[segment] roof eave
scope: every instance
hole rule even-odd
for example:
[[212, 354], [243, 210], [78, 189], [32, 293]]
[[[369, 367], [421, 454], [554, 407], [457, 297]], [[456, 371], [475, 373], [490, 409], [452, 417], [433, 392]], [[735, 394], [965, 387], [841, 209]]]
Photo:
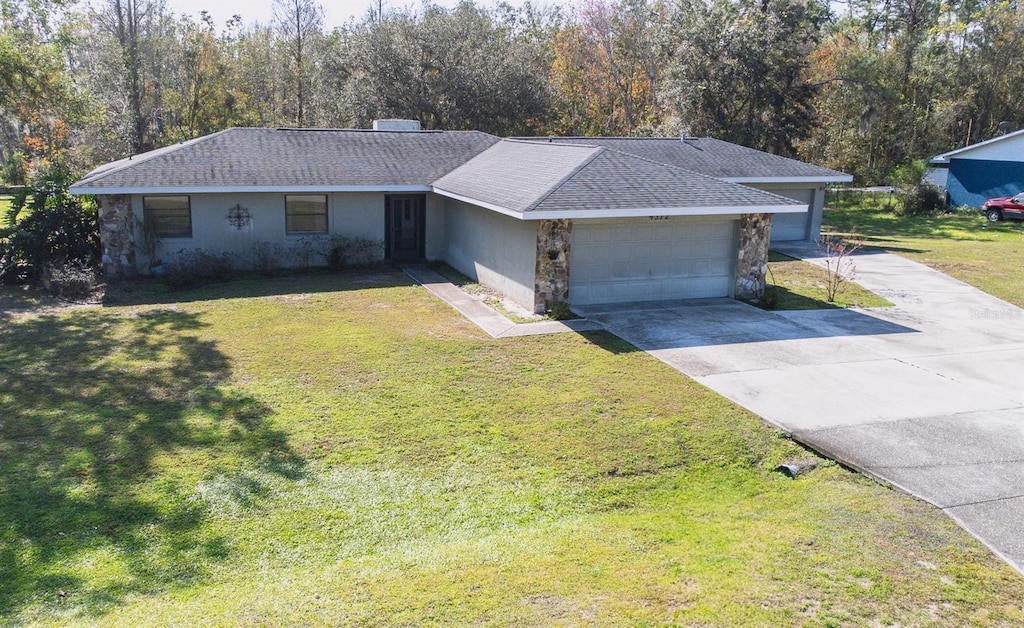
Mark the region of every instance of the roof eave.
[[647, 217], [654, 216], [713, 216], [758, 213], [803, 213], [808, 211], [808, 205], [802, 204], [766, 205], [670, 207], [644, 208], [591, 209], [583, 210], [537, 210], [521, 211], [476, 199], [434, 186], [433, 191], [442, 196], [470, 204], [521, 220], [574, 219]]
[[1024, 128], [1017, 131], [996, 137], [940, 154], [932, 158], [932, 161], [939, 163], [948, 162], [950, 158], [986, 146], [1004, 141], [1024, 134]]
[[106, 195], [149, 194], [214, 194], [237, 193], [302, 193], [313, 192], [320, 193], [343, 192], [393, 192], [397, 193], [416, 192], [428, 192], [434, 190], [430, 185], [408, 184], [398, 185], [339, 185], [317, 186], [302, 185], [298, 186], [194, 186], [132, 187], [93, 187], [73, 185], [68, 190], [73, 194]]
[[712, 206], [677, 207], [597, 209], [575, 210], [532, 210], [523, 215], [523, 220], [574, 219], [611, 218], [629, 218], [659, 216], [717, 216], [759, 213], [805, 213], [808, 209], [808, 205], [770, 205]]
[[815, 184], [844, 183], [852, 182], [854, 178], [852, 175], [842, 174], [836, 174], [825, 176], [786, 176], [772, 177], [768, 176], [760, 177], [722, 177], [721, 180], [732, 183], [745, 184], [755, 184], [759, 183], [766, 184], [806, 183]]

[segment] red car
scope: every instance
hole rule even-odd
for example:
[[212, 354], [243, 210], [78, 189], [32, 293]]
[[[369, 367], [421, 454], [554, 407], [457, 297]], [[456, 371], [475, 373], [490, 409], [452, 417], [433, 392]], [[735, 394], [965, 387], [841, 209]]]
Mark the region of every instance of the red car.
[[990, 199], [985, 202], [983, 207], [986, 216], [989, 221], [994, 222], [1005, 219], [1009, 219], [1024, 220], [1024, 191], [1012, 197], [1007, 197]]

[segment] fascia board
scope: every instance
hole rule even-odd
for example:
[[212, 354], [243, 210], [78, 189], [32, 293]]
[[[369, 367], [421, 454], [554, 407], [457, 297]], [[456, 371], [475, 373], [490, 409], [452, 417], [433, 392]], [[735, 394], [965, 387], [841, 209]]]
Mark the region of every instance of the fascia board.
[[93, 195], [110, 194], [224, 194], [233, 193], [296, 193], [367, 192], [403, 193], [432, 191], [431, 186], [417, 185], [382, 185], [334, 186], [253, 186], [187, 187], [87, 187], [73, 185], [68, 190], [74, 194], [89, 194]]
[[745, 184], [754, 184], [761, 183], [765, 184], [774, 183], [808, 183], [815, 184], [844, 183], [853, 181], [853, 175], [843, 175], [841, 176], [817, 177], [723, 177], [721, 180], [732, 183]]

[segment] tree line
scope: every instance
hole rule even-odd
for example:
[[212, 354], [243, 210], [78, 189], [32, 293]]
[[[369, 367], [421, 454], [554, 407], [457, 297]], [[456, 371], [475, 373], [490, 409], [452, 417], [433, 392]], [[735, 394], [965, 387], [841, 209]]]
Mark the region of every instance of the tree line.
[[467, 0], [452, 9], [426, 3], [417, 8], [386, 9], [372, 1], [363, 17], [332, 29], [325, 28], [323, 9], [315, 0], [273, 0], [273, 19], [267, 24], [246, 22], [241, 15], [216, 25], [209, 15], [175, 15], [162, 0], [106, 0], [88, 7], [72, 0], [5, 0], [0, 33], [0, 156], [6, 183], [20, 183], [55, 164], [79, 173], [103, 162], [236, 126], [367, 128], [374, 118], [417, 118], [427, 129], [476, 129], [500, 135], [674, 135], [711, 136], [853, 173], [863, 183], [885, 183], [911, 162], [999, 134], [1000, 122], [1018, 122], [1024, 99], [1024, 3], [986, 0], [663, 0], [585, 0], [570, 6], [486, 6]]

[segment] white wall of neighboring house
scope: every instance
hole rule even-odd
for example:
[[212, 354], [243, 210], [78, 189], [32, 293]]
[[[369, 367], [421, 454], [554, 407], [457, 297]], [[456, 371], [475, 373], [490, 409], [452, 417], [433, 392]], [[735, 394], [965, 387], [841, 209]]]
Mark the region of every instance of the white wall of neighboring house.
[[955, 159], [966, 159], [992, 161], [1024, 162], [1024, 133], [1018, 132], [1005, 136], [1001, 136], [962, 151], [951, 157]]
[[477, 282], [500, 291], [514, 302], [533, 312], [536, 269], [537, 223], [517, 219], [452, 199], [445, 199], [444, 223], [446, 246], [444, 261]]

